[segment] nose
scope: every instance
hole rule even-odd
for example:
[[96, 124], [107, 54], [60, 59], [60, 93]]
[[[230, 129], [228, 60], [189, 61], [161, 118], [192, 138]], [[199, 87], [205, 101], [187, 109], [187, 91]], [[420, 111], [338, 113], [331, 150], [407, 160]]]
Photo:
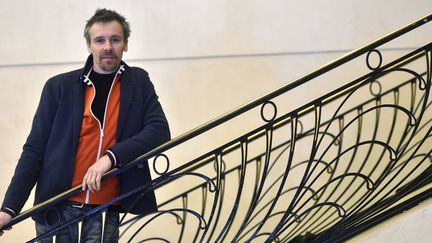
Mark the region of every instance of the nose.
[[104, 47], [105, 50], [112, 50], [112, 45], [110, 41], [106, 41]]

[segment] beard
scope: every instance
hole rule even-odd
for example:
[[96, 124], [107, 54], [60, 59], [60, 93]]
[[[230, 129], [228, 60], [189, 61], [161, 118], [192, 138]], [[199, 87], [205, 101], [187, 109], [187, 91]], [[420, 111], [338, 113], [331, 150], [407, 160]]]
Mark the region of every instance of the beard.
[[111, 61], [107, 62], [106, 60], [101, 60], [100, 64], [101, 62], [100, 68], [104, 71], [108, 72], [112, 72], [117, 70], [120, 64], [120, 62], [116, 61]]
[[[119, 68], [120, 64], [120, 58], [116, 55], [113, 53], [103, 53], [99, 58], [99, 65], [102, 70], [106, 72], [111, 72], [115, 71]], [[110, 57], [111, 58], [106, 58], [106, 57]]]

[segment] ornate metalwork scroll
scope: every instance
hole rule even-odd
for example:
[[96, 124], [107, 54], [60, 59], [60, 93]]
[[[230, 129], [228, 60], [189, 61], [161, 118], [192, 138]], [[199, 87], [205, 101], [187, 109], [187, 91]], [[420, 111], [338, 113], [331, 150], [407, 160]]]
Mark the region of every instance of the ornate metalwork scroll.
[[[432, 73], [432, 43], [393, 60], [378, 48], [387, 39], [382, 39], [308, 75], [227, 115], [174, 140], [139, 158], [127, 168], [111, 171], [109, 176], [120, 173], [151, 157], [155, 178], [152, 182], [119, 197], [62, 226], [73, 225], [86, 218], [103, 212], [110, 204], [134, 194], [143, 194], [155, 188], [159, 201], [159, 211], [149, 215], [136, 217], [126, 213], [120, 222], [121, 240], [127, 242], [312, 242], [336, 242], [346, 240], [412, 204], [432, 196], [431, 182], [432, 178], [432, 100], [430, 96]], [[259, 125], [230, 141], [221, 143], [203, 153], [198, 154], [187, 161], [171, 151], [187, 141], [213, 129], [246, 111], [255, 118], [247, 118], [248, 123], [257, 118]], [[296, 91], [304, 84], [329, 71], [356, 58], [364, 61], [356, 68], [367, 71], [326, 94], [306, 101], [300, 107], [286, 111], [288, 91]], [[408, 26], [399, 35], [432, 19], [430, 14], [424, 21]], [[388, 38], [397, 38], [396, 34], [391, 34]], [[57, 229], [46, 234], [55, 234]]]

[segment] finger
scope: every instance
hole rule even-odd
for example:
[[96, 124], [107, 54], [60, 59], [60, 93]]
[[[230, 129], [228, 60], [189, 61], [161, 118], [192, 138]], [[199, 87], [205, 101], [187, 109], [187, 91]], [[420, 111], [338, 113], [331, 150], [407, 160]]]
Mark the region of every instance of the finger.
[[89, 179], [86, 183], [87, 187], [87, 191], [88, 190], [91, 192], [93, 192], [92, 185], [90, 180]]
[[89, 181], [88, 185], [91, 192], [94, 193], [96, 190], [96, 178], [95, 174], [92, 174], [92, 175]]
[[82, 191], [86, 191], [87, 187], [87, 181], [86, 183], [87, 178], [87, 174], [86, 174], [83, 179], [82, 184]]
[[96, 180], [96, 190], [99, 191], [101, 187], [101, 175], [97, 175]]
[[83, 179], [83, 183], [85, 188], [90, 191], [92, 192], [93, 191], [92, 186], [92, 176], [88, 171], [85, 177], [85, 179]]

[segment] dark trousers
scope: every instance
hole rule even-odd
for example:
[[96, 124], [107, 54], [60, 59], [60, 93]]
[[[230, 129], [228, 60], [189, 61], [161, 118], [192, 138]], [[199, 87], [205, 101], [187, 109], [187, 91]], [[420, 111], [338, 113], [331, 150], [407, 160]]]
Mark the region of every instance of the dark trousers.
[[[119, 239], [119, 213], [108, 210], [104, 213], [99, 212], [94, 215], [90, 215], [83, 220], [81, 224], [81, 231], [79, 231], [77, 223], [71, 225], [56, 232], [55, 242], [68, 243], [84, 242], [89, 243], [97, 242], [116, 243]], [[80, 205], [73, 203], [66, 203], [64, 209], [58, 212], [61, 222], [54, 226], [50, 226], [45, 224], [36, 223], [36, 232], [38, 236], [51, 230], [57, 226], [65, 223], [70, 220], [83, 215], [95, 207], [87, 205]], [[54, 237], [47, 237], [37, 242], [46, 243], [51, 243], [54, 241]], [[105, 219], [103, 223], [103, 214]]]

